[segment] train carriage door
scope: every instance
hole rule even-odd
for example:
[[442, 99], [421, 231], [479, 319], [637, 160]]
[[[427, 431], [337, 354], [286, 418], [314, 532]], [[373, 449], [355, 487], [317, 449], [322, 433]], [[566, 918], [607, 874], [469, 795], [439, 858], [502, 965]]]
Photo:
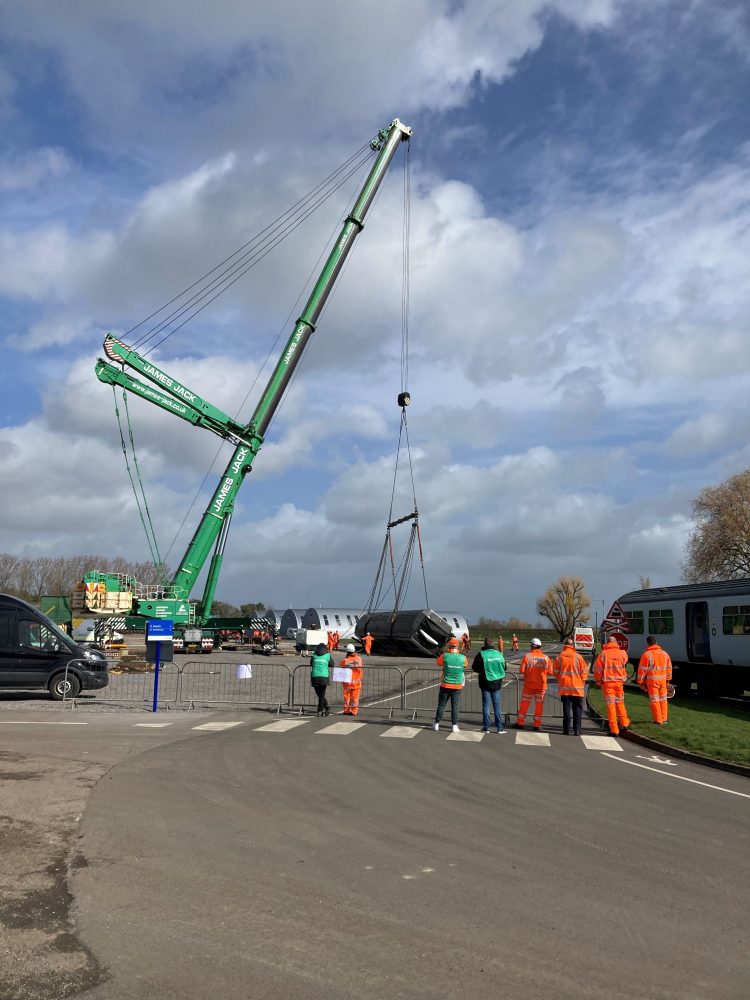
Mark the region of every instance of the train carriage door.
[[708, 605], [706, 601], [686, 602], [686, 622], [687, 656], [689, 661], [711, 663], [710, 636]]

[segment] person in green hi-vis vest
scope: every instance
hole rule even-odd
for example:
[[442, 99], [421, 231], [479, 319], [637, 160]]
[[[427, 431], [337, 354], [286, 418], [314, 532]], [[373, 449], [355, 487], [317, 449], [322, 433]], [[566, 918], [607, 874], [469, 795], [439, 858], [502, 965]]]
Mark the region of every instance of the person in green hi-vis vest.
[[442, 676], [440, 684], [438, 704], [433, 729], [437, 731], [443, 716], [447, 701], [451, 700], [451, 716], [452, 730], [455, 734], [460, 731], [458, 726], [461, 690], [464, 686], [465, 672], [468, 665], [467, 659], [459, 650], [459, 641], [455, 637], [450, 639], [447, 652], [440, 655], [436, 661], [437, 665], [442, 668]]
[[478, 682], [482, 695], [482, 712], [483, 718], [482, 733], [490, 733], [490, 705], [492, 705], [497, 734], [502, 734], [506, 732], [501, 702], [501, 688], [506, 669], [504, 654], [486, 637], [482, 649], [478, 652], [472, 664], [472, 671], [478, 674]]
[[330, 708], [326, 698], [326, 689], [328, 685], [330, 676], [330, 668], [333, 662], [332, 657], [325, 644], [321, 642], [316, 648], [310, 660], [311, 672], [311, 684], [318, 698], [317, 716], [329, 716]]

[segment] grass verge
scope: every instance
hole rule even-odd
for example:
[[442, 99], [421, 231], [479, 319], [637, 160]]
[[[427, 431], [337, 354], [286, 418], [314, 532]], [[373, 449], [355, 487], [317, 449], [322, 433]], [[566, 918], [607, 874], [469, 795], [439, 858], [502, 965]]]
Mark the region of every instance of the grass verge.
[[[702, 701], [674, 698], [669, 703], [668, 725], [664, 727], [655, 725], [652, 721], [647, 695], [638, 689], [626, 688], [625, 699], [632, 730], [637, 733], [673, 747], [721, 760], [744, 765], [750, 765], [750, 715], [746, 710], [726, 705], [717, 701]], [[603, 697], [600, 690], [592, 686], [589, 693], [590, 704], [602, 715], [606, 716]]]

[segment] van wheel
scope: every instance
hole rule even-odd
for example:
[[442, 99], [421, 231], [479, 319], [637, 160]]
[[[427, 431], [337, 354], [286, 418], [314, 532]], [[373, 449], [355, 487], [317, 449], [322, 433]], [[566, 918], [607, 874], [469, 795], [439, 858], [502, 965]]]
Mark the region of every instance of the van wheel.
[[63, 698], [75, 698], [80, 691], [80, 683], [78, 679], [75, 675], [68, 673], [67, 682], [64, 672], [56, 675], [49, 682], [48, 689], [51, 695], [54, 700], [63, 700]]

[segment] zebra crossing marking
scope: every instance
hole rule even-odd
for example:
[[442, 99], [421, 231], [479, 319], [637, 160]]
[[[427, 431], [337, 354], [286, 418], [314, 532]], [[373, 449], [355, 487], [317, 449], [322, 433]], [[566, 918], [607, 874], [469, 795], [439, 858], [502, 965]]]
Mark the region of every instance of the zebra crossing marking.
[[452, 732], [445, 737], [447, 741], [480, 742], [483, 738], [485, 734], [481, 732], [465, 731], [460, 731], [458, 732]]
[[416, 737], [419, 733], [424, 731], [424, 727], [398, 726], [394, 726], [380, 734], [382, 737], [388, 737], [408, 739]]
[[548, 733], [528, 732], [520, 731], [516, 733], [515, 745], [538, 746], [550, 746], [550, 738]]
[[623, 748], [615, 738], [610, 736], [596, 735], [581, 735], [581, 739], [586, 749], [602, 751], [606, 751], [623, 752]]
[[322, 729], [316, 731], [316, 735], [337, 735], [344, 736], [349, 735], [358, 729], [363, 727], [365, 723], [341, 722], [336, 722]]
[[311, 720], [303, 719], [296, 720], [281, 720], [258, 727], [253, 731], [258, 732], [285, 732], [305, 724]]
[[245, 724], [241, 719], [240, 721], [222, 722], [209, 722], [191, 728], [194, 730], [203, 731], [221, 731]]

